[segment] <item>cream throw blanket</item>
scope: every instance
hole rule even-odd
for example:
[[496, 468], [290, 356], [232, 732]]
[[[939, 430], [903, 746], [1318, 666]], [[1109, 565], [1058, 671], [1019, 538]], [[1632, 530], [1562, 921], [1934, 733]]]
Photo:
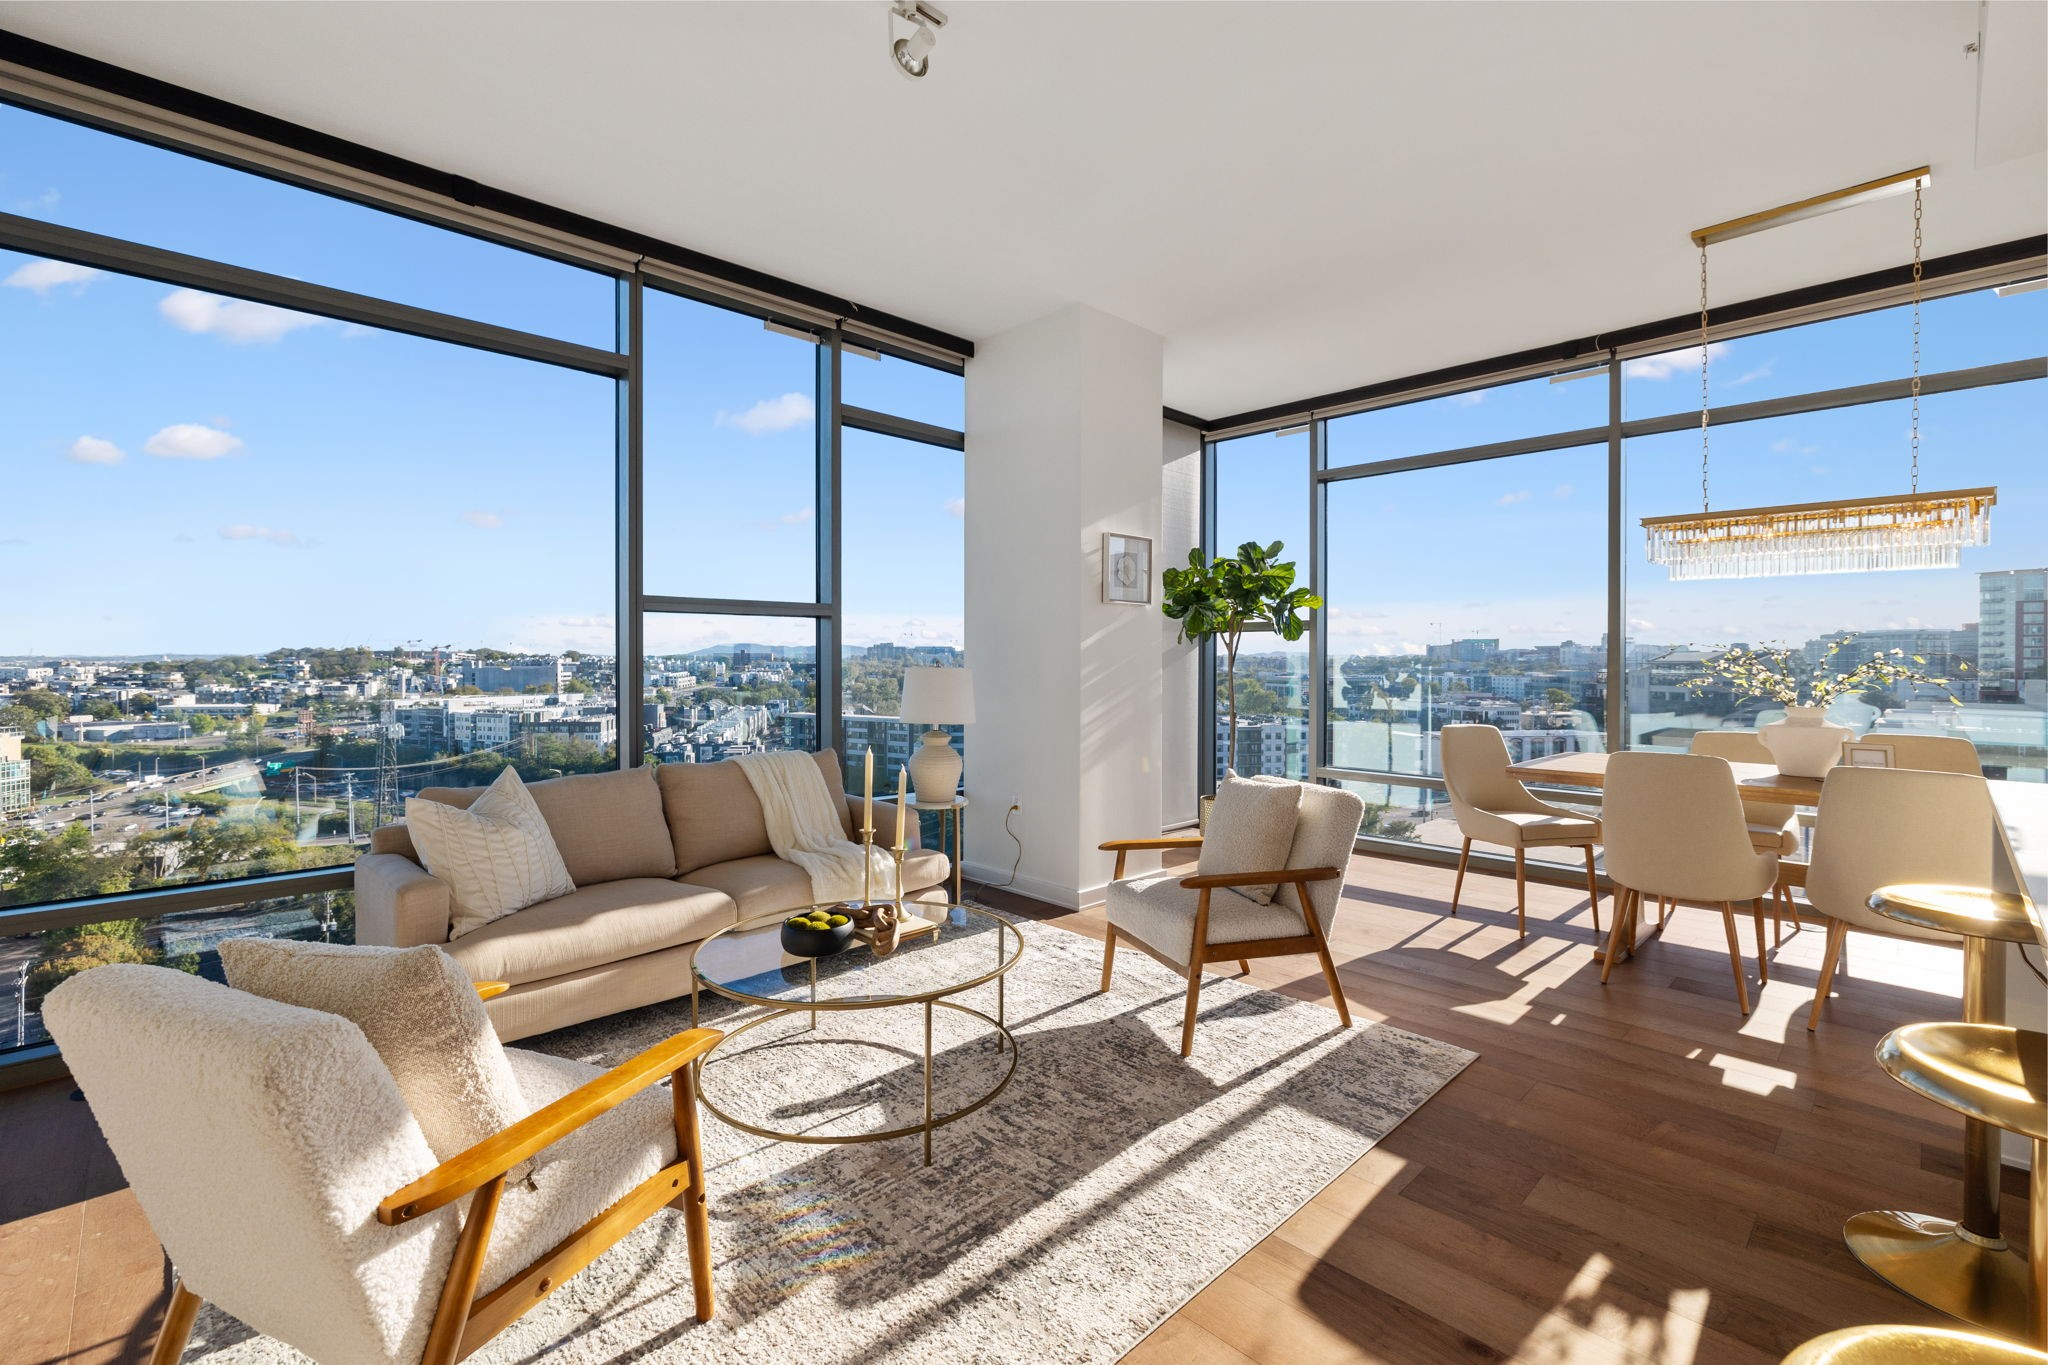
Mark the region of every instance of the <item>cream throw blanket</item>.
[[[737, 760], [762, 806], [769, 840], [776, 856], [803, 868], [810, 877], [813, 900], [818, 904], [860, 898], [864, 888], [862, 859], [863, 845], [845, 839], [837, 805], [840, 799], [829, 787], [813, 756], [806, 753], [779, 751], [739, 756]], [[894, 856], [878, 844], [872, 850], [872, 874], [866, 888], [876, 900], [896, 897]]]

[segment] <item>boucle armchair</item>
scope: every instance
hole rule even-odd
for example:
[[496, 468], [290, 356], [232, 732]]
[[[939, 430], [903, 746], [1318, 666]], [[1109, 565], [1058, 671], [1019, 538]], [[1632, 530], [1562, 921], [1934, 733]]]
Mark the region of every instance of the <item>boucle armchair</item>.
[[[1108, 841], [1098, 847], [1115, 854], [1115, 867], [1106, 898], [1107, 929], [1100, 990], [1109, 991], [1118, 942], [1127, 943], [1187, 977], [1180, 1056], [1191, 1056], [1203, 967], [1215, 961], [1237, 961], [1248, 972], [1250, 958], [1309, 953], [1316, 955], [1344, 1028], [1352, 1021], [1327, 942], [1365, 810], [1361, 798], [1340, 788], [1301, 784], [1298, 818], [1283, 868], [1185, 877], [1171, 871], [1124, 879], [1127, 854], [1145, 850], [1200, 850], [1203, 840], [1198, 834]], [[1268, 904], [1241, 891], [1266, 886], [1278, 887]]]
[[[504, 1051], [532, 1112], [478, 1144], [439, 1163], [392, 1076], [357, 1025], [339, 1015], [282, 1003], [165, 968], [111, 964], [77, 975], [48, 996], [44, 1017], [179, 1278], [152, 1361], [178, 1361], [203, 1301], [327, 1365], [446, 1365], [477, 1349], [664, 1205], [683, 1211], [699, 1320], [713, 1315], [708, 1226], [691, 1064], [722, 1036], [712, 1029], [682, 1032], [610, 1071], [511, 1048]], [[507, 1174], [532, 1161], [531, 1174], [512, 1182]], [[652, 1088], [671, 1077], [672, 1098]]]

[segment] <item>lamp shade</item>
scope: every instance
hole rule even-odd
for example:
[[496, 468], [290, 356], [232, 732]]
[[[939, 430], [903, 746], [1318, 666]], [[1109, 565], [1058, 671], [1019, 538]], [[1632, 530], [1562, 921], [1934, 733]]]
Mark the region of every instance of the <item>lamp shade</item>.
[[968, 668], [910, 667], [905, 670], [900, 711], [903, 719], [913, 723], [935, 726], [971, 723], [975, 720], [971, 673]]

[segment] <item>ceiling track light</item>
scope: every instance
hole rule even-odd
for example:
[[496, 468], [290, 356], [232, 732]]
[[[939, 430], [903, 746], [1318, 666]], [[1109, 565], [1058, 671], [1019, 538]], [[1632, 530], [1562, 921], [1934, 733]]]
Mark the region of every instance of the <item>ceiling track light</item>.
[[[947, 15], [926, 0], [890, 0], [888, 30], [893, 64], [907, 78], [920, 80], [929, 70], [929, 55], [936, 43], [935, 30], [947, 24]], [[910, 25], [911, 32], [905, 37], [897, 37], [898, 19]]]

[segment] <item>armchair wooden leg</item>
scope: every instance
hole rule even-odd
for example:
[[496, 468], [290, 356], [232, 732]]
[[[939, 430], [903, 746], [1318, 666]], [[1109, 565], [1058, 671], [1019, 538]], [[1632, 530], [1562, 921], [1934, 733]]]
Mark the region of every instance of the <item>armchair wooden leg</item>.
[[1211, 892], [1206, 886], [1200, 891], [1196, 917], [1189, 949], [1189, 960], [1187, 966], [1187, 987], [1180, 1055], [1184, 1058], [1191, 1056], [1198, 1005], [1198, 1000], [1206, 946]]
[[1589, 843], [1584, 850], [1585, 854], [1589, 902], [1596, 937], [1600, 933], [1599, 896], [1595, 866], [1595, 856], [1593, 846]]
[[1768, 962], [1766, 954], [1764, 917], [1762, 900], [1759, 898], [1752, 901], [1752, 907], [1759, 964], [1760, 986], [1768, 983]]
[[1099, 991], [1106, 993], [1111, 987], [1113, 964], [1117, 941], [1116, 931], [1112, 926], [1106, 934], [1104, 942], [1102, 971]]
[[1740, 958], [1739, 940], [1731, 903], [1723, 902], [1721, 906], [1740, 1012], [1746, 1016], [1750, 1011], [1745, 974]]
[[1450, 915], [1456, 917], [1463, 881], [1466, 873], [1472, 841], [1468, 838], [1463, 840], [1450, 906]]
[[1823, 963], [1807, 1025], [1809, 1031], [1817, 1030], [1823, 1007], [1829, 997], [1833, 978], [1841, 957], [1847, 929], [1846, 922], [1830, 919], [1827, 925], [1827, 940]]
[[1624, 928], [1630, 919], [1633, 905], [1641, 894], [1625, 887], [1617, 887], [1616, 902], [1613, 913], [1600, 978], [1602, 985], [1607, 983], [1614, 963], [1620, 955]]
[[1318, 946], [1317, 951], [1334, 1006], [1339, 1014], [1342, 1026], [1348, 1029], [1353, 1026], [1348, 1006], [1320, 919], [1312, 908], [1307, 908], [1304, 916], [1313, 931]]
[[1240, 959], [1239, 962], [1242, 974], [1249, 977], [1251, 971], [1250, 965], [1248, 959]]
[[180, 1279], [174, 1285], [164, 1321], [157, 1338], [150, 1359], [150, 1365], [179, 1365], [203, 1300], [185, 1288]]
[[671, 1084], [675, 1128], [680, 1156], [689, 1163], [690, 1181], [679, 1204], [684, 1215], [686, 1238], [693, 1285], [697, 1321], [710, 1322], [715, 1310], [708, 1210], [694, 1069], [686, 1066], [673, 1073]]
[[477, 1292], [491, 1234], [504, 1185], [504, 1175], [499, 1175], [478, 1189], [470, 1202], [455, 1248], [422, 1359], [422, 1365], [453, 1365], [460, 1357], [462, 1339]]
[[1516, 891], [1516, 906], [1519, 936], [1526, 937], [1526, 915], [1525, 906], [1526, 884], [1525, 851], [1518, 846], [1515, 853]]

